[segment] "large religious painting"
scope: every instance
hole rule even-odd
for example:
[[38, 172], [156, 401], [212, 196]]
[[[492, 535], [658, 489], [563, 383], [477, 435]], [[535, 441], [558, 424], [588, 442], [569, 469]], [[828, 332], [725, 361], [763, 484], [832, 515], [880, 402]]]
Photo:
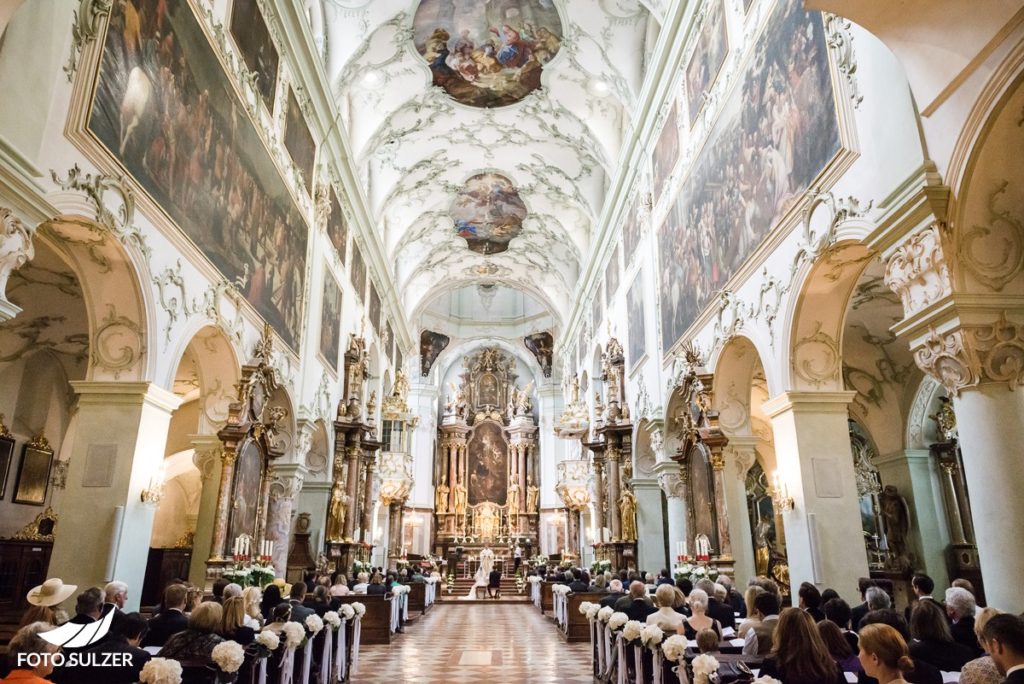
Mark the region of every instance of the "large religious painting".
[[468, 458], [467, 464], [469, 476], [468, 487], [468, 504], [473, 506], [486, 502], [491, 502], [500, 505], [506, 504], [508, 482], [507, 471], [507, 444], [504, 437], [502, 424], [494, 421], [485, 420], [476, 425], [473, 430], [467, 446]]
[[562, 25], [554, 1], [546, 0], [420, 0], [413, 21], [413, 39], [415, 48], [431, 69], [434, 84], [441, 87], [455, 100], [465, 105], [488, 108], [505, 106], [519, 101], [541, 86], [542, 69], [559, 52], [562, 38]]
[[394, 341], [393, 329], [390, 320], [385, 322], [384, 331], [384, 341], [385, 353], [389, 361], [393, 361], [394, 357], [393, 351]]
[[231, 501], [230, 532], [228, 539], [233, 540], [244, 533], [255, 539], [261, 493], [261, 485], [263, 465], [263, 458], [261, 450], [256, 443], [250, 440], [241, 447], [236, 461]]
[[365, 301], [366, 284], [368, 276], [367, 268], [357, 244], [353, 239], [352, 250], [352, 262], [350, 268], [350, 277], [351, 283], [360, 301]]
[[709, 0], [710, 4], [707, 11], [697, 45], [685, 69], [685, 84], [690, 125], [692, 126], [704, 104], [705, 95], [716, 79], [725, 60], [728, 50], [727, 28], [724, 16], [724, 0]]
[[628, 367], [632, 369], [643, 358], [646, 351], [646, 333], [643, 302], [643, 271], [639, 270], [627, 292], [627, 304], [628, 330], [627, 341]]
[[604, 316], [603, 307], [603, 301], [601, 284], [598, 284], [595, 288], [594, 297], [591, 303], [592, 309], [591, 313], [592, 317], [592, 328], [595, 332], [598, 331]]
[[664, 190], [664, 186], [679, 157], [678, 113], [676, 101], [672, 106], [664, 122], [652, 154], [653, 176], [652, 188], [654, 201], [658, 202]]
[[620, 281], [619, 250], [619, 246], [616, 245], [605, 271], [605, 284], [606, 308], [610, 309], [615, 295], [619, 289]]
[[258, 6], [257, 0], [233, 0], [231, 4], [230, 32], [248, 70], [256, 74], [256, 87], [268, 110], [273, 111], [274, 98], [278, 75], [279, 54], [273, 42], [265, 20]]
[[382, 331], [381, 323], [382, 313], [381, 300], [375, 284], [371, 278], [369, 287], [368, 310], [367, 316], [369, 321], [380, 334]]
[[329, 270], [325, 268], [322, 312], [320, 332], [319, 352], [332, 371], [337, 371], [337, 362], [340, 344], [340, 328], [342, 293], [339, 284]]
[[623, 247], [625, 266], [628, 269], [632, 262], [639, 244], [641, 237], [641, 225], [635, 200], [627, 211], [623, 225]]
[[346, 220], [339, 201], [336, 189], [330, 187], [330, 214], [327, 226], [327, 236], [337, 252], [340, 261], [344, 266], [346, 259], [346, 255], [348, 232]]
[[420, 361], [421, 375], [425, 377], [428, 375], [434, 363], [439, 355], [448, 345], [450, 341], [449, 337], [440, 333], [428, 330], [422, 330], [420, 338]]
[[660, 259], [659, 282], [662, 322], [663, 352], [667, 354], [703, 308], [840, 150], [841, 143], [821, 14], [804, 12], [797, 0], [782, 1], [758, 39], [740, 85], [732, 91], [705, 146], [696, 159], [681, 192], [657, 234]]
[[297, 344], [300, 322], [300, 301], [304, 288], [307, 228], [277, 168], [187, 2], [168, 3], [162, 0], [131, 0], [115, 3], [104, 45], [97, 87], [88, 122], [89, 130], [229, 281], [242, 283], [242, 294], [293, 349]]
[[554, 344], [553, 337], [549, 332], [540, 332], [529, 335], [524, 338], [524, 344], [531, 353], [533, 354], [541, 368], [544, 377], [551, 377], [552, 370], [553, 348]]
[[507, 250], [510, 241], [521, 233], [523, 220], [527, 214], [526, 206], [512, 182], [503, 175], [488, 172], [475, 175], [468, 179], [464, 187], [458, 192], [452, 205], [451, 214], [457, 234], [466, 240], [469, 249], [480, 254], [496, 254]]
[[285, 122], [284, 143], [296, 166], [300, 170], [307, 192], [312, 192], [314, 165], [316, 147], [314, 139], [305, 120], [294, 90], [289, 89], [288, 102]]
[[501, 402], [501, 398], [499, 394], [499, 386], [496, 378], [493, 374], [487, 373], [480, 376], [477, 382], [476, 394], [477, 400], [477, 406], [494, 408], [499, 406]]

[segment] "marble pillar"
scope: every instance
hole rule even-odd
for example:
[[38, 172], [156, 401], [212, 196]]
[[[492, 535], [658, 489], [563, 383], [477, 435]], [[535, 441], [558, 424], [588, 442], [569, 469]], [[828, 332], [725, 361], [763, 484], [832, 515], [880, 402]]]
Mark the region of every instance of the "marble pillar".
[[737, 585], [742, 587], [746, 580], [756, 575], [754, 548], [746, 495], [746, 473], [756, 461], [755, 449], [757, 442], [757, 437], [729, 437], [729, 444], [722, 450], [725, 461], [724, 476], [724, 491], [729, 513], [729, 526], [731, 538], [731, 550], [734, 561], [734, 579]]
[[372, 532], [374, 505], [374, 493], [373, 495], [376, 464], [372, 452], [364, 454], [365, 463], [364, 488], [362, 496], [362, 506], [361, 529], [360, 541], [367, 543], [372, 543], [373, 536]]
[[596, 454], [593, 462], [594, 474], [594, 483], [596, 498], [594, 504], [595, 525], [596, 529], [595, 542], [605, 542], [605, 485], [603, 473], [604, 469], [604, 462], [602, 456]]
[[[666, 498], [667, 506], [667, 520], [669, 551], [669, 560], [674, 563], [678, 554], [677, 549], [677, 543], [688, 540], [686, 494], [687, 485], [684, 471], [681, 465], [673, 461], [659, 461], [654, 466], [659, 485]], [[693, 554], [693, 549], [689, 548], [689, 553]]]
[[711, 461], [712, 465], [717, 529], [719, 541], [718, 555], [724, 559], [732, 559], [732, 548], [729, 509], [726, 501], [724, 471], [726, 463], [720, 447], [712, 449]]
[[671, 568], [666, 557], [666, 527], [662, 504], [662, 492], [656, 479], [633, 479], [632, 486], [637, 502], [637, 526], [638, 532], [636, 565], [640, 568], [659, 569], [665, 567]]
[[821, 588], [832, 587], [852, 605], [859, 601], [856, 584], [859, 578], [868, 576], [867, 556], [862, 540], [862, 529], [848, 425], [848, 407], [856, 393], [850, 391], [838, 392], [785, 392], [763, 403], [764, 412], [772, 421], [779, 478], [794, 501], [794, 509], [784, 513], [785, 528], [792, 593], [795, 597], [800, 584], [806, 580]]
[[353, 541], [356, 537], [356, 524], [357, 506], [359, 493], [358, 488], [361, 447], [355, 446], [349, 446], [346, 451], [348, 469], [346, 485], [347, 507], [344, 529], [344, 536], [346, 541]]
[[296, 501], [307, 473], [305, 467], [296, 463], [276, 464], [272, 467], [268, 478], [270, 495], [264, 539], [273, 542], [272, 562], [278, 577], [285, 577], [289, 550], [293, 515]]
[[[163, 461], [171, 414], [181, 403], [180, 397], [149, 382], [76, 381], [71, 383], [78, 400], [78, 423], [70, 449], [66, 486], [57, 513], [60, 517], [55, 534], [48, 575], [82, 587], [97, 586], [114, 579], [125, 582], [135, 590], [129, 592], [128, 610], [137, 610], [146, 567], [155, 507], [141, 502], [141, 491], [148, 487]], [[124, 507], [120, 527], [113, 527], [117, 507]]]
[[221, 453], [221, 465], [216, 510], [209, 558], [210, 562], [225, 560], [228, 529], [231, 507], [231, 489], [237, 455], [234, 451], [224, 449]]
[[608, 524], [612, 541], [621, 541], [621, 523], [618, 503], [620, 495], [620, 454], [616, 448], [610, 448], [605, 451], [605, 458], [608, 490]]
[[214, 435], [197, 435], [191, 439], [194, 448], [193, 461], [201, 476], [201, 491], [192, 550], [189, 574], [189, 581], [196, 586], [203, 586], [206, 579], [206, 561], [211, 555], [214, 525], [217, 514], [218, 497], [221, 479], [221, 456], [223, 449], [223, 444], [219, 438]]

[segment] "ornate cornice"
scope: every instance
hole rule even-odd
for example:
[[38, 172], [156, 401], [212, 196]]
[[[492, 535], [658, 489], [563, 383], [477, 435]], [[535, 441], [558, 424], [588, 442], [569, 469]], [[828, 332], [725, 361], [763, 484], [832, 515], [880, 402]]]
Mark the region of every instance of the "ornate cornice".
[[920, 348], [915, 351], [915, 360], [921, 369], [938, 380], [950, 394], [956, 396], [964, 389], [988, 383], [1005, 383], [1011, 389], [1024, 383], [1024, 325], [1009, 321], [1004, 310], [996, 320], [988, 324], [962, 326], [956, 330], [942, 334], [933, 329]]

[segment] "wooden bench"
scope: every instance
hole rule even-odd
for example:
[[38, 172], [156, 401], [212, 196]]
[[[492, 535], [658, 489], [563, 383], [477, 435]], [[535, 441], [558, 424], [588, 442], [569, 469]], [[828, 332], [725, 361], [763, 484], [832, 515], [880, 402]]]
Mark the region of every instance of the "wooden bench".
[[579, 607], [582, 602], [598, 603], [608, 595], [604, 592], [580, 592], [578, 593], [568, 593], [567, 598], [567, 607], [566, 628], [562, 633], [567, 642], [585, 642], [590, 640], [590, 625], [586, 616], [580, 613]]
[[386, 599], [384, 595], [370, 595], [351, 594], [335, 598], [342, 604], [346, 603], [350, 604], [358, 602], [365, 605], [366, 611], [362, 618], [361, 635], [361, 643], [365, 645], [390, 644], [392, 637], [390, 629], [391, 608], [390, 599]]
[[541, 584], [541, 613], [553, 613], [554, 607], [552, 589], [556, 582], [544, 581]]
[[409, 583], [410, 591], [408, 595], [408, 606], [410, 614], [414, 611], [424, 614], [427, 608], [425, 604], [426, 596], [426, 583]]

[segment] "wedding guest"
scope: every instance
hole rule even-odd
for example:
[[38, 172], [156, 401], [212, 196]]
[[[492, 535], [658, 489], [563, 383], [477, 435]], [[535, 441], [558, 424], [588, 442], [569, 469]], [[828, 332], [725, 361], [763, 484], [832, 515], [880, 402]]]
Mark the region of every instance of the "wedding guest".
[[588, 592], [606, 592], [607, 580], [604, 574], [602, 573], [595, 576], [592, 582], [588, 588]]
[[351, 591], [348, 585], [347, 577], [343, 574], [337, 575], [334, 583], [330, 589], [330, 595], [333, 597], [338, 597], [348, 595]]
[[969, 580], [958, 578], [951, 582], [951, 586], [964, 589], [975, 596], [976, 604], [976, 612], [975, 617], [977, 618], [981, 612], [982, 606], [977, 601], [977, 594], [974, 589], [973, 585]]
[[635, 581], [630, 584], [628, 594], [619, 600], [615, 606], [615, 610], [626, 613], [630, 620], [636, 620], [642, 622], [646, 622], [646, 617], [657, 610], [653, 605], [647, 594], [646, 586], [640, 581]]
[[663, 568], [660, 572], [656, 583], [658, 587], [664, 584], [674, 584], [674, 580], [671, 575], [671, 572], [667, 568]]
[[82, 652], [88, 663], [107, 663], [102, 667], [97, 667], [90, 664], [67, 669], [67, 673], [62, 680], [79, 684], [132, 684], [138, 681], [141, 670], [152, 656], [139, 646], [147, 631], [147, 621], [137, 612], [123, 613], [121, 619], [112, 624], [109, 637]]
[[35, 587], [28, 592], [26, 599], [31, 606], [23, 615], [18, 628], [24, 627], [34, 622], [46, 622], [52, 625], [61, 624], [67, 620], [66, 613], [62, 616], [58, 614], [63, 612], [58, 606], [77, 591], [77, 585], [64, 584], [60, 578], [49, 578], [42, 584]]
[[803, 582], [798, 589], [799, 602], [798, 607], [811, 615], [815, 622], [820, 622], [826, 618], [820, 607], [821, 603], [821, 595], [818, 589], [812, 584], [808, 582]]
[[745, 638], [742, 653], [747, 656], [767, 655], [772, 649], [774, 641], [774, 634], [779, 622], [780, 601], [778, 595], [765, 591], [754, 598], [754, 612], [759, 621], [750, 627]]
[[1005, 676], [1005, 684], [1024, 684], [1024, 620], [1016, 616], [1004, 613], [992, 616], [987, 622], [981, 634], [981, 640], [985, 643], [985, 647], [1000, 673]]
[[716, 633], [721, 640], [723, 628], [720, 621], [708, 615], [709, 599], [707, 593], [699, 588], [695, 588], [687, 599], [691, 613], [690, 617], [684, 617], [676, 633], [684, 634], [688, 640], [694, 640], [698, 632], [704, 629], [710, 629]]
[[212, 601], [219, 603], [221, 603], [223, 599], [223, 594], [224, 590], [230, 582], [222, 577], [214, 580], [212, 587]]
[[688, 597], [690, 592], [693, 590], [693, 582], [688, 578], [684, 577], [676, 580], [676, 587], [683, 593], [684, 597]]
[[903, 675], [915, 669], [915, 662], [910, 658], [907, 645], [899, 631], [885, 624], [868, 624], [859, 632], [859, 660], [865, 674], [876, 679], [881, 684], [908, 684]]
[[976, 606], [974, 596], [966, 590], [958, 587], [951, 587], [945, 591], [945, 611], [951, 622], [950, 630], [953, 640], [968, 647], [974, 657], [980, 656], [983, 652], [974, 631], [975, 613]]
[[600, 607], [614, 607], [616, 602], [625, 595], [622, 583], [620, 579], [616, 578], [610, 581], [608, 589], [608, 595], [602, 598], [599, 603]]
[[262, 592], [258, 587], [252, 586], [244, 590], [242, 595], [245, 614], [245, 624], [253, 629], [258, 631], [263, 623], [263, 619], [261, 611]]
[[737, 635], [741, 638], [745, 638], [750, 628], [760, 622], [760, 618], [755, 614], [754, 603], [756, 596], [766, 592], [762, 587], [755, 585], [751, 585], [747, 587], [744, 595], [745, 611], [746, 617], [742, 620], [737, 629]]
[[76, 624], [88, 624], [96, 621], [102, 616], [104, 593], [97, 587], [92, 587], [79, 594], [76, 600], [76, 614], [69, 622]]
[[646, 624], [657, 624], [664, 632], [675, 632], [682, 629], [684, 616], [674, 610], [678, 594], [673, 584], [661, 584], [655, 591], [655, 602], [658, 606], [655, 612], [646, 617]]
[[188, 628], [170, 637], [160, 651], [160, 657], [174, 659], [180, 662], [211, 667], [215, 666], [212, 656], [213, 647], [225, 640], [217, 632], [222, 627], [223, 609], [220, 603], [209, 601], [201, 604], [193, 611], [188, 621]]
[[221, 597], [222, 602], [229, 598], [241, 596], [243, 592], [243, 588], [238, 583], [230, 583], [224, 587]]
[[274, 610], [283, 600], [280, 588], [275, 584], [271, 584], [265, 587], [261, 601], [261, 611], [264, 621], [270, 621]]
[[960, 671], [965, 664], [977, 655], [968, 647], [954, 642], [949, 626], [943, 613], [936, 602], [929, 600], [919, 600], [912, 611], [909, 625], [913, 639], [909, 646], [909, 651], [915, 662], [920, 661], [928, 662], [943, 672]]
[[824, 604], [831, 600], [836, 599], [840, 597], [837, 591], [831, 588], [827, 588], [821, 592], [821, 600], [820, 604], [823, 610]]
[[188, 619], [184, 614], [188, 588], [181, 584], [171, 584], [164, 590], [164, 609], [159, 613], [149, 620], [147, 632], [142, 641], [142, 647], [162, 647], [171, 636], [187, 629], [188, 625]]
[[187, 591], [186, 597], [185, 614], [189, 615], [203, 602], [205, 594], [204, 590], [202, 588], [185, 584]]
[[292, 621], [304, 624], [307, 617], [314, 614], [313, 610], [303, 605], [303, 602], [306, 598], [307, 590], [305, 582], [300, 581], [293, 584], [290, 590], [288, 603], [292, 606]]
[[[28, 659], [24, 656], [48, 656], [56, 653], [60, 648], [44, 640], [39, 634], [51, 630], [54, 625], [43, 622], [35, 622], [22, 627], [17, 631], [8, 644], [7, 649], [7, 656], [11, 669], [10, 674], [1, 681], [6, 682], [17, 682], [21, 684], [51, 684], [47, 678], [53, 672], [53, 664], [51, 658], [43, 657]], [[24, 661], [19, 663], [19, 656], [23, 656], [20, 660]]]
[[572, 570], [572, 579], [569, 583], [569, 591], [575, 593], [586, 592], [589, 588], [589, 582], [584, 581], [582, 571], [578, 568]]
[[388, 590], [385, 586], [382, 578], [379, 573], [374, 573], [365, 592], [368, 595], [385, 595]]
[[713, 654], [718, 653], [720, 646], [720, 639], [717, 633], [710, 629], [705, 629], [698, 632], [696, 636], [696, 641], [698, 652], [702, 654], [706, 653]]
[[369, 583], [369, 575], [365, 572], [361, 572], [357, 574], [357, 583], [352, 588], [352, 593], [357, 594], [366, 594]]
[[284, 625], [291, 621], [291, 605], [283, 602], [273, 608], [266, 624], [261, 631], [268, 631], [273, 632], [279, 635], [283, 632]]
[[722, 629], [728, 628], [735, 630], [735, 615], [731, 607], [718, 600], [715, 596], [715, 583], [708, 579], [702, 579], [695, 583], [695, 589], [701, 589], [707, 596], [707, 614], [712, 618], [719, 621]]
[[866, 598], [868, 589], [877, 586], [876, 581], [869, 578], [860, 578], [858, 581], [858, 589], [863, 602], [851, 609], [851, 629], [858, 630], [862, 619], [869, 611]]
[[[890, 609], [884, 609], [869, 612], [862, 620], [861, 624], [862, 628], [872, 624], [884, 624], [896, 630], [906, 644], [910, 639], [909, 629], [905, 620], [897, 611]], [[906, 680], [911, 684], [943, 684], [943, 677], [941, 672], [931, 664], [923, 661], [914, 662], [913, 669], [906, 673]], [[862, 671], [858, 673], [857, 684], [878, 684], [878, 680]]]
[[[961, 671], [960, 678], [960, 684], [1001, 684], [1003, 678], [990, 655], [985, 655], [965, 664]], [[988, 621], [994, 616], [1000, 614], [998, 610], [989, 607], [984, 609], [975, 618], [975, 630], [980, 642], [984, 645], [981, 636]]]
[[126, 583], [119, 581], [112, 581], [105, 585], [104, 590], [106, 605], [112, 605], [119, 609], [123, 610], [128, 597], [128, 587]]
[[769, 656], [762, 664], [759, 675], [773, 677], [785, 684], [845, 684], [846, 679], [842, 671], [832, 658], [819, 634], [812, 616], [800, 608], [788, 608], [781, 613], [774, 635], [773, 647]]
[[735, 614], [739, 614], [740, 618], [745, 618], [748, 614], [746, 609], [745, 598], [735, 587], [731, 577], [724, 575], [719, 575], [718, 582], [726, 589], [726, 596], [725, 601], [730, 607]]
[[843, 632], [838, 625], [827, 619], [817, 623], [817, 628], [822, 640], [832, 657], [844, 672], [857, 672], [860, 668], [857, 652], [853, 650], [844, 636]]
[[221, 623], [219, 632], [225, 639], [234, 641], [245, 646], [254, 640], [256, 629], [246, 624], [246, 618], [244, 600], [242, 596], [232, 596], [224, 600]]

